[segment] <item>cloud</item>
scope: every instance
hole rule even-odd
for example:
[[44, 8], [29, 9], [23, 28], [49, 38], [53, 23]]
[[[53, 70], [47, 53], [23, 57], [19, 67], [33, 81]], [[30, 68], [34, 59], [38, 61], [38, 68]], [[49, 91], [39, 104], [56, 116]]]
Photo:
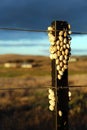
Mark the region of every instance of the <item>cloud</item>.
[[87, 30], [86, 22], [87, 24], [87, 13], [86, 15], [87, 9], [87, 1], [85, 0], [71, 0], [73, 1], [67, 0], [68, 1], [60, 0], [25, 0], [2, 0], [0, 4], [0, 27], [4, 26], [7, 27], [19, 27], [23, 28], [40, 29], [46, 29], [53, 20], [64, 20], [69, 21], [69, 22], [72, 26], [72, 30], [76, 30], [85, 31]]
[[[70, 23], [71, 25], [71, 30], [74, 31], [78, 31], [87, 32], [87, 0], [66, 0], [68, 1], [60, 0], [1, 0], [0, 3], [0, 27], [11, 27], [16, 28], [35, 29], [41, 29], [45, 30], [50, 25], [52, 21], [57, 20], [64, 20]], [[17, 43], [19, 43], [18, 41], [22, 40], [24, 45], [26, 42], [27, 39], [28, 43], [34, 43], [38, 44], [43, 43], [43, 42], [48, 44], [49, 42], [47, 35], [47, 33], [37, 33], [27, 32], [9, 31], [0, 31], [0, 40], [2, 40], [4, 44], [7, 39], [8, 42], [13, 41]], [[76, 46], [78, 45], [73, 43], [73, 46], [71, 47], [79, 48]], [[77, 36], [76, 34], [76, 38], [79, 39], [81, 38], [77, 37]], [[87, 49], [86, 43], [85, 46]], [[85, 39], [87, 39], [86, 36]], [[79, 43], [79, 40], [78, 41]]]

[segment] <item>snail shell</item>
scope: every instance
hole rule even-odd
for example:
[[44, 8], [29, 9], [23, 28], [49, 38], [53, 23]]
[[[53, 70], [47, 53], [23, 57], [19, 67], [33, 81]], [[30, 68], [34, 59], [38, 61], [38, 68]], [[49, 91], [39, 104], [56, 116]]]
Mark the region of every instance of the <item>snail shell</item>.
[[53, 111], [54, 110], [54, 106], [50, 105], [49, 108], [50, 111]]
[[67, 55], [69, 54], [69, 50], [67, 48], [65, 51], [66, 56]]
[[65, 37], [63, 42], [66, 44], [67, 42], [67, 37], [66, 39]]
[[64, 35], [65, 38], [67, 36], [67, 32], [65, 30]]
[[66, 65], [64, 65], [64, 69], [67, 69], [69, 67]]
[[68, 29], [72, 28], [71, 27], [69, 23], [68, 25]]
[[59, 71], [59, 73], [62, 77], [63, 74], [63, 71]]
[[53, 31], [53, 29], [50, 25], [48, 28], [48, 31]]
[[60, 41], [58, 39], [56, 42], [56, 45], [59, 45], [60, 43]]
[[53, 106], [54, 108], [55, 104], [55, 101], [51, 100], [49, 100], [49, 104]]
[[63, 33], [65, 32], [61, 31], [59, 33], [60, 36], [64, 34]]
[[61, 36], [58, 37], [60, 41], [63, 41], [63, 37]]
[[59, 58], [60, 62], [61, 61], [63, 60], [63, 56], [62, 54]]
[[63, 42], [60, 42], [60, 46], [62, 47], [63, 46]]
[[63, 62], [60, 62], [59, 66], [60, 64], [60, 67], [63, 67]]
[[56, 69], [59, 71], [61, 67], [59, 66], [61, 65], [57, 65]]
[[62, 54], [61, 53], [60, 51], [57, 51], [57, 55], [58, 57]]
[[60, 59], [56, 59], [56, 64], [58, 65], [60, 61], [58, 60]]
[[63, 77], [59, 74], [57, 75], [59, 76], [57, 76], [59, 80]]

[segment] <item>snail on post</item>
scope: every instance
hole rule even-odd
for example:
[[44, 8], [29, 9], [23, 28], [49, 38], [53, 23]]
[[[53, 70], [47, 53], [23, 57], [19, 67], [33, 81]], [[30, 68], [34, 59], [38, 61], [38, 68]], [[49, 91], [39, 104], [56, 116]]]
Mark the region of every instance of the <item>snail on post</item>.
[[68, 23], [67, 28], [66, 30], [62, 30], [58, 31], [57, 29], [56, 36], [55, 38], [55, 34], [52, 32], [54, 32], [54, 28], [50, 26], [49, 28], [48, 26], [48, 34], [50, 42], [51, 46], [50, 44], [50, 50], [49, 48], [50, 52], [50, 57], [52, 60], [55, 59], [57, 73], [58, 73], [57, 77], [60, 81], [65, 70], [66, 69], [68, 68], [68, 62], [70, 54], [70, 49], [71, 51], [70, 44], [70, 39], [71, 41], [70, 33], [71, 35], [70, 27], [70, 23], [69, 25]]

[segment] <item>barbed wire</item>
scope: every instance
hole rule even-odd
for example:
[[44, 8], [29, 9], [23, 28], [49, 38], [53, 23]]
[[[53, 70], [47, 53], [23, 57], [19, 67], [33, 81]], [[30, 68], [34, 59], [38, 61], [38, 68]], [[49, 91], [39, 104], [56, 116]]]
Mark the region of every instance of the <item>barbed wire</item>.
[[72, 32], [72, 34], [83, 35], [87, 35], [87, 32]]
[[[29, 87], [0, 88], [0, 90], [16, 90], [16, 89], [49, 89], [49, 88], [53, 88], [53, 89], [67, 89], [67, 88], [79, 88], [80, 87], [80, 88], [84, 88], [87, 87], [87, 85], [83, 85], [81, 86], [81, 85], [75, 86], [75, 85], [74, 86], [68, 86], [68, 87], [65, 86], [60, 86], [60, 87], [53, 87], [52, 85], [51, 87], [39, 87], [39, 88], [38, 87], [32, 87], [32, 88]], [[0, 28], [0, 30], [8, 30], [8, 31], [25, 31], [25, 32], [50, 32], [48, 30], [32, 30], [32, 29], [23, 29], [23, 28], [8, 28], [6, 27], [5, 28], [3, 27], [3, 28]], [[72, 34], [82, 34], [83, 35], [83, 34], [87, 34], [87, 32], [72, 32]], [[56, 31], [60, 31], [60, 30], [56, 30]], [[54, 30], [55, 31], [55, 30]]]
[[2, 90], [8, 91], [6, 90], [15, 90], [22, 89], [20, 90], [25, 89], [35, 89], [33, 90], [38, 89], [49, 89], [50, 88], [58, 90], [56, 89], [60, 90], [58, 89], [63, 89], [76, 88], [87, 88], [87, 85], [81, 85], [83, 86], [79, 85], [73, 85], [75, 86], [71, 85], [69, 86], [65, 86], [55, 87], [51, 86], [45, 87], [20, 87], [6, 88], [0, 88], [0, 92]]
[[19, 31], [32, 32], [48, 32], [48, 30], [35, 30], [29, 29], [17, 28], [0, 28], [0, 30], [4, 30], [13, 31]]
[[[4, 27], [6, 28], [2, 27], [4, 28], [0, 28], [0, 30], [4, 30], [13, 31], [19, 31], [32, 32], [50, 32], [47, 30], [37, 30], [29, 29], [17, 28], [10, 28]], [[84, 32], [72, 31], [72, 34], [85, 35], [83, 34], [87, 35], [87, 32]], [[56, 30], [57, 31], [62, 31], [60, 30]], [[55, 31], [55, 30], [54, 30], [54, 31]]]

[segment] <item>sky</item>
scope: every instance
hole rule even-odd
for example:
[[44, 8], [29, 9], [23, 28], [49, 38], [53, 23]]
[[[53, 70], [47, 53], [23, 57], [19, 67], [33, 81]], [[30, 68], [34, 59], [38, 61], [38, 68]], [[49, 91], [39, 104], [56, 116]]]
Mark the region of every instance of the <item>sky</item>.
[[[66, 21], [71, 25], [71, 31], [74, 32], [87, 32], [87, 0], [43, 0], [0, 0], [0, 28], [4, 27], [15, 28], [31, 29], [40, 30], [45, 30], [51, 25], [52, 21], [56, 20], [61, 21], [61, 20]], [[0, 49], [2, 53], [4, 53], [6, 48], [11, 54], [12, 50], [16, 52], [16, 49], [21, 45], [20, 51], [22, 48], [22, 52], [26, 52], [25, 48], [26, 45], [28, 49], [28, 45], [31, 46], [33, 45], [33, 48], [37, 48], [40, 44], [41, 45], [39, 49], [41, 51], [46, 48], [49, 46], [49, 42], [48, 38], [47, 33], [39, 33], [15, 31], [6, 31], [0, 30]], [[87, 35], [71, 35], [72, 39], [71, 43], [71, 47], [74, 49], [87, 50]], [[3, 49], [2, 45], [5, 47], [3, 51]], [[10, 47], [11, 46], [9, 45], [14, 46], [14, 48]], [[15, 48], [15, 45], [16, 46], [18, 47]], [[31, 48], [31, 52], [33, 51]], [[8, 47], [6, 46], [7, 44], [8, 46]]]

